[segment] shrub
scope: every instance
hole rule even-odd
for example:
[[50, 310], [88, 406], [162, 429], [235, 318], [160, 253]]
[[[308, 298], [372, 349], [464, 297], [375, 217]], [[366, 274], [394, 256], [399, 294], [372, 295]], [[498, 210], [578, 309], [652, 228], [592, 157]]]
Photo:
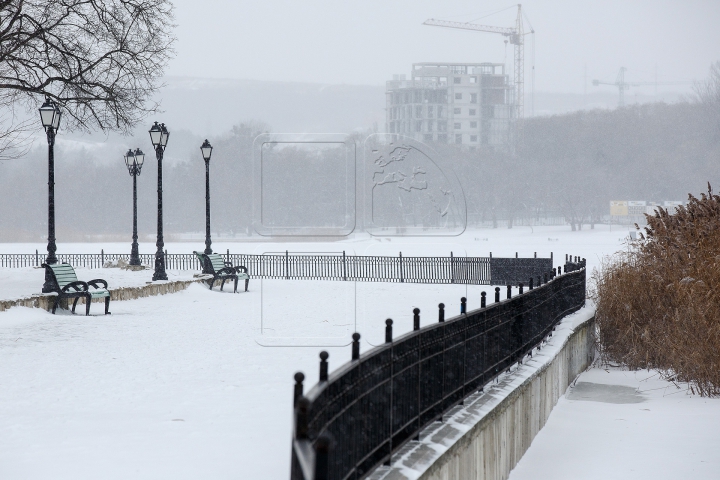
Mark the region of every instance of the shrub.
[[689, 203], [672, 214], [660, 207], [655, 215], [647, 217], [648, 224], [638, 240], [630, 243], [627, 250], [605, 259], [600, 270], [593, 271], [591, 297], [596, 301], [599, 351], [603, 362], [619, 362], [631, 369], [658, 369], [666, 379], [688, 383], [692, 392], [705, 396], [720, 396], [720, 196], [713, 194], [709, 184], [708, 192], [699, 198], [689, 195]]

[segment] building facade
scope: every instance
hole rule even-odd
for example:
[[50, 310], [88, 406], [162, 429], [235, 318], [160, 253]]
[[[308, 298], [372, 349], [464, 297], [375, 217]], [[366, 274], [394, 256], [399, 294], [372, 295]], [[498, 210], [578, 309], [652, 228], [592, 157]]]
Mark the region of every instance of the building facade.
[[386, 82], [386, 133], [402, 135], [427, 143], [458, 144], [474, 147], [485, 146], [503, 149], [510, 148], [514, 139], [515, 111], [514, 90], [503, 64], [485, 63], [413, 63], [410, 81], [403, 75], [395, 75], [393, 80]]

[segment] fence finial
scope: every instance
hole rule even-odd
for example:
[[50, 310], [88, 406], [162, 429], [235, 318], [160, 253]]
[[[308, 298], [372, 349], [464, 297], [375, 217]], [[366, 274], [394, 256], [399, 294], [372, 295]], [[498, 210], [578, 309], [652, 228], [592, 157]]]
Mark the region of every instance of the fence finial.
[[463, 314], [467, 314], [467, 301], [466, 297], [461, 297], [461, 304], [460, 313]]
[[523, 287], [524, 287], [523, 283], [519, 283], [519, 294], [523, 294]]
[[512, 287], [511, 285], [507, 285], [507, 299], [510, 299], [511, 297]]
[[358, 360], [360, 355], [360, 346], [359, 341], [361, 337], [362, 336], [358, 333], [356, 332], [352, 334], [352, 360]]
[[495, 287], [495, 301], [496, 303], [500, 302], [500, 287]]
[[321, 360], [320, 364], [320, 368], [319, 381], [322, 382], [328, 380], [328, 364], [327, 360], [329, 356], [328, 351], [321, 351], [319, 355]]
[[533, 282], [533, 278], [531, 277], [530, 276], [529, 283], [529, 290], [533, 290], [534, 286]]
[[481, 292], [481, 308], [486, 308], [486, 292], [482, 291], [484, 292]]
[[392, 343], [392, 330], [393, 320], [389, 318], [384, 322], [386, 323], [385, 336], [385, 342], [388, 343]]
[[413, 330], [417, 331], [418, 330], [420, 329], [420, 309], [418, 308], [414, 308], [413, 311]]
[[299, 399], [303, 394], [303, 382], [305, 377], [302, 372], [297, 372], [294, 376], [295, 381], [294, 392], [294, 406], [296, 406]]
[[444, 313], [444, 309], [445, 307], [444, 303], [441, 303], [438, 305], [439, 309], [439, 316], [438, 321], [440, 322], [444, 322], [445, 317]]

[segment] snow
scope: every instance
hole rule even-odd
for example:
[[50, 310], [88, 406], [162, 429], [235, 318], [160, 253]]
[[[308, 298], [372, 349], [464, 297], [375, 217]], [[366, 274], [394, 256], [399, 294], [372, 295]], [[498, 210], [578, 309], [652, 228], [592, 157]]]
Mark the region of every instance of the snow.
[[[491, 292], [491, 287], [276, 280], [266, 281], [251, 280], [249, 293], [211, 292], [198, 283], [176, 294], [112, 303], [112, 316], [51, 315], [41, 309], [13, 308], [0, 313], [0, 470], [0, 478], [109, 479], [288, 478], [292, 421], [291, 408], [294, 372], [305, 371], [307, 391], [317, 381], [318, 351], [329, 351], [331, 371], [351, 358], [346, 336], [356, 330], [363, 335], [362, 350], [382, 341], [385, 318], [393, 318], [396, 336], [412, 328], [412, 308], [421, 307], [421, 324], [437, 321], [437, 304], [444, 301], [449, 316], [459, 312], [459, 297], [467, 296], [469, 308], [479, 307], [481, 291]], [[567, 227], [543, 227], [469, 231], [457, 238], [374, 238], [356, 234], [343, 241], [322, 243], [213, 243], [215, 251], [237, 253], [324, 251], [369, 254], [426, 252], [501, 256], [548, 256], [553, 250], [557, 266], [567, 253], [587, 258], [591, 270], [603, 256], [621, 248], [627, 229], [602, 227], [571, 233]], [[42, 284], [43, 270], [29, 269], [0, 269], [0, 299], [36, 293]], [[78, 269], [79, 279], [105, 277], [112, 287], [149, 282], [153, 271], [129, 272], [118, 269]], [[129, 244], [58, 244], [58, 252], [79, 253], [129, 251]], [[43, 252], [44, 244], [0, 244], [0, 253]], [[204, 248], [198, 243], [168, 243], [170, 253], [190, 252]], [[560, 407], [568, 403], [609, 407], [595, 402], [562, 400]], [[172, 272], [170, 278], [190, 278], [194, 272]], [[141, 252], [154, 252], [153, 244], [141, 244]], [[659, 424], [648, 425], [650, 435], [663, 426]], [[709, 423], [703, 439], [718, 425]], [[531, 451], [542, 441], [535, 439]]]
[[560, 400], [552, 412], [547, 423], [511, 474], [508, 480], [520, 480], [544, 478], [557, 480], [572, 479], [650, 480], [683, 478], [704, 479], [717, 479], [720, 471], [720, 399], [709, 399], [690, 394], [685, 384], [676, 385], [660, 379], [655, 371], [630, 372], [619, 368], [592, 368], [580, 375], [576, 382]]

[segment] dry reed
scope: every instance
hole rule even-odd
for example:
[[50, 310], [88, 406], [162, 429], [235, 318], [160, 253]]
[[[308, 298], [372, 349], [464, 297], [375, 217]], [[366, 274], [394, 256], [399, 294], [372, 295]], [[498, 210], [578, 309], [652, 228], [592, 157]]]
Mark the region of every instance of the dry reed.
[[627, 250], [604, 259], [602, 268], [593, 272], [590, 296], [596, 301], [599, 332], [598, 343], [601, 359], [606, 362], [617, 362], [631, 369], [658, 369], [667, 380], [688, 383], [691, 392], [705, 396], [720, 396], [720, 196], [713, 194], [709, 184], [708, 192], [699, 198], [689, 195], [689, 203], [672, 214], [660, 207], [654, 216], [646, 215], [648, 224], [637, 240], [629, 244]]

